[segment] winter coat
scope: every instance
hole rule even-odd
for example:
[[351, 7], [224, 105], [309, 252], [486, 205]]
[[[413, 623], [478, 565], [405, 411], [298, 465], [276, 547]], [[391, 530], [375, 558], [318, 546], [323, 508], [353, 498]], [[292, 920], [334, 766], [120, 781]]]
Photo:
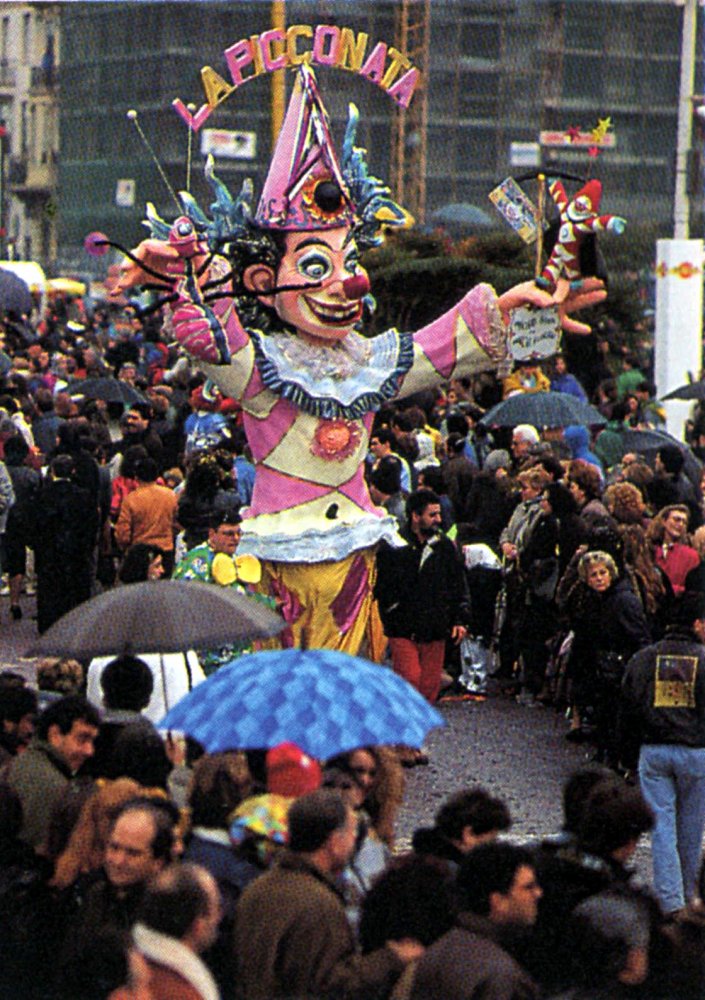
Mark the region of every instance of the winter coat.
[[569, 623], [575, 635], [568, 669], [577, 688], [584, 696], [596, 680], [596, 666], [601, 654], [612, 654], [620, 657], [625, 665], [633, 654], [650, 643], [651, 638], [641, 603], [626, 578], [620, 578], [605, 592], [600, 594], [583, 585], [576, 587], [570, 604]]
[[334, 997], [338, 1000], [360, 995], [385, 996], [403, 970], [403, 963], [390, 949], [380, 948], [364, 956], [358, 954], [339, 889], [329, 878], [300, 855], [287, 852], [275, 866], [247, 887], [236, 908], [234, 946], [238, 966], [235, 978], [237, 994], [243, 1000], [273, 1000], [296, 997]]
[[72, 774], [64, 758], [46, 742], [35, 738], [27, 749], [12, 760], [7, 773], [7, 782], [17, 793], [22, 801], [23, 821], [19, 836], [22, 841], [36, 848], [41, 848], [48, 834], [52, 811], [71, 781]]
[[630, 719], [638, 731], [642, 742], [649, 744], [672, 744], [696, 748], [705, 748], [705, 648], [689, 629], [674, 629], [668, 631], [663, 640], [636, 653], [627, 665], [622, 689]]
[[375, 590], [385, 634], [390, 638], [408, 638], [420, 643], [446, 639], [455, 625], [464, 625], [469, 617], [469, 602], [462, 564], [453, 543], [444, 535], [437, 534], [423, 545], [409, 532], [407, 545], [400, 548], [381, 547], [377, 556], [378, 575]]
[[499, 928], [487, 919], [464, 912], [458, 919], [457, 926], [440, 938], [428, 948], [417, 964], [411, 995], [412, 1000], [506, 1000], [533, 1000], [539, 996], [535, 983], [510, 954], [499, 944]]

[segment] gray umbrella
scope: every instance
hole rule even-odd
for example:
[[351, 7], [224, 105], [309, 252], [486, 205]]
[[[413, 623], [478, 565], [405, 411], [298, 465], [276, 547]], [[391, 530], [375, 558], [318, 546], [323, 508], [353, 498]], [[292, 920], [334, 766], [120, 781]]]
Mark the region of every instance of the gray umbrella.
[[33, 306], [33, 302], [29, 287], [23, 280], [10, 271], [0, 270], [0, 311], [11, 312], [18, 316], [31, 313]]
[[71, 396], [82, 396], [88, 399], [100, 399], [106, 402], [117, 402], [129, 405], [140, 402], [145, 402], [146, 398], [142, 393], [127, 382], [110, 376], [74, 380], [68, 385], [67, 390]]
[[643, 430], [637, 429], [626, 429], [620, 432], [622, 451], [622, 455], [632, 451], [638, 453], [648, 464], [652, 463], [661, 447], [669, 445], [676, 445], [683, 454], [685, 462], [683, 470], [690, 481], [699, 488], [702, 470], [702, 466], [688, 445], [672, 436], [664, 431], [648, 428]]
[[667, 394], [660, 398], [665, 401], [670, 400], [701, 400], [705, 399], [705, 381], [698, 381], [683, 385], [671, 391]]
[[59, 655], [87, 659], [104, 655], [177, 652], [197, 648], [212, 648], [238, 641], [273, 636], [281, 632], [285, 624], [280, 616], [255, 598], [218, 585], [194, 581], [144, 581], [117, 587], [85, 602], [63, 616], [47, 630], [27, 652], [28, 656]]
[[480, 422], [484, 427], [512, 427], [522, 424], [530, 424], [537, 428], [555, 428], [576, 425], [598, 426], [607, 423], [606, 418], [594, 407], [567, 393], [548, 391], [550, 392], [517, 393], [500, 402], [483, 416]]

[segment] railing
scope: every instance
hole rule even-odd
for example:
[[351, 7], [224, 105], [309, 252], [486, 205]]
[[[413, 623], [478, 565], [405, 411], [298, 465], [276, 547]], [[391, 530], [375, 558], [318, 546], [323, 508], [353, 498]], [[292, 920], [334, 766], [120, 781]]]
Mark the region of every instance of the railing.
[[26, 158], [21, 158], [10, 157], [8, 167], [8, 183], [11, 185], [24, 185], [27, 178], [27, 162]]
[[59, 81], [59, 69], [55, 66], [36, 66], [31, 68], [30, 85], [32, 89], [52, 89], [58, 85]]
[[7, 61], [0, 61], [0, 87], [5, 88], [11, 88], [15, 86], [16, 82], [16, 70], [14, 65], [10, 65]]

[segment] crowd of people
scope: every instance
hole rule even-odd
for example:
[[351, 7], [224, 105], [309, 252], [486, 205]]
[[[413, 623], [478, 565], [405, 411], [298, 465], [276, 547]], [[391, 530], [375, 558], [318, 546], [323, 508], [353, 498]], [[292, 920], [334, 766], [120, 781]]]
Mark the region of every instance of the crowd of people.
[[[161, 745], [137, 710], [151, 682], [149, 671], [142, 673], [142, 698], [135, 694], [139, 660], [122, 659], [105, 671], [110, 703], [135, 705], [116, 719], [75, 693], [56, 697], [39, 715], [32, 743], [19, 755], [9, 755], [0, 786], [0, 996], [63, 1000], [259, 1000], [329, 997], [447, 1000], [484, 997], [519, 998], [686, 1000], [702, 996], [705, 919], [698, 904], [676, 916], [665, 913], [652, 893], [634, 884], [630, 864], [641, 836], [653, 828], [654, 815], [639, 791], [599, 764], [585, 764], [564, 785], [562, 828], [538, 841], [519, 846], [505, 838], [513, 820], [507, 804], [480, 786], [462, 787], [440, 805], [432, 825], [415, 830], [410, 851], [393, 853], [395, 816], [403, 797], [404, 771], [393, 748], [369, 746], [318, 762], [289, 742], [264, 751], [206, 753], [196, 746]], [[26, 737], [37, 706], [36, 693], [7, 676], [0, 686], [3, 718], [16, 718], [18, 740]], [[704, 893], [703, 872], [695, 869], [693, 901]]]
[[[38, 665], [38, 692], [11, 672], [0, 675], [0, 913], [8, 933], [0, 936], [0, 996], [84, 998], [351, 997], [599, 997], [688, 998], [702, 993], [701, 843], [705, 818], [705, 534], [702, 485], [685, 464], [686, 450], [666, 438], [650, 455], [630, 447], [630, 431], [664, 426], [654, 390], [630, 356], [612, 373], [604, 360], [577, 379], [562, 355], [545, 364], [523, 363], [504, 382], [486, 374], [380, 407], [373, 422], [365, 473], [372, 501], [396, 518], [405, 545], [378, 547], [375, 594], [389, 664], [433, 703], [445, 694], [481, 700], [492, 694], [565, 713], [565, 739], [585, 744], [593, 758], [565, 787], [565, 828], [553, 838], [521, 848], [496, 838], [512, 825], [508, 807], [482, 788], [462, 789], [440, 808], [433, 827], [415, 832], [412, 851], [394, 856], [394, 819], [403, 795], [404, 768], [429, 761], [424, 751], [366, 746], [328, 761], [314, 761], [292, 744], [264, 752], [208, 754], [191, 741], [161, 735], [154, 725], [187, 690], [251, 645], [191, 652], [172, 670], [163, 658], [126, 656], [87, 663], [53, 658]], [[194, 579], [254, 592], [261, 579], [256, 558], [237, 555], [242, 515], [252, 496], [254, 473], [237, 403], [225, 397], [170, 343], [156, 318], [64, 300], [37, 329], [7, 322], [0, 357], [0, 532], [11, 628], [23, 615], [21, 592], [36, 585], [38, 631], [102, 589], [161, 578]], [[481, 416], [501, 395], [555, 390], [594, 401], [608, 423], [600, 428], [484, 427]], [[653, 828], [654, 895], [632, 887], [629, 864], [640, 837]], [[689, 429], [696, 455], [700, 444], [698, 414]]]

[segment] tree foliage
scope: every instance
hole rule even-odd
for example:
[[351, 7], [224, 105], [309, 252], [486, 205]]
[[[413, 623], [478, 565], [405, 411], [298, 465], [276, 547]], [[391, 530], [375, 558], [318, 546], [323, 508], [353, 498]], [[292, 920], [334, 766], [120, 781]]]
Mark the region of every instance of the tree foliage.
[[[377, 306], [370, 331], [375, 333], [393, 326], [403, 330], [415, 329], [440, 316], [477, 283], [486, 282], [494, 286], [499, 294], [518, 283], [531, 279], [535, 272], [535, 249], [527, 246], [512, 232], [493, 231], [454, 242], [444, 233], [412, 230], [391, 236], [385, 245], [367, 254], [363, 262], [368, 269]], [[609, 277], [609, 296], [605, 303], [583, 313], [581, 317], [594, 326], [607, 319], [626, 332], [641, 326], [644, 318], [645, 278], [654, 268], [655, 240], [661, 235], [654, 224], [629, 227], [621, 238], [606, 233], [600, 239], [600, 247], [606, 260]]]

